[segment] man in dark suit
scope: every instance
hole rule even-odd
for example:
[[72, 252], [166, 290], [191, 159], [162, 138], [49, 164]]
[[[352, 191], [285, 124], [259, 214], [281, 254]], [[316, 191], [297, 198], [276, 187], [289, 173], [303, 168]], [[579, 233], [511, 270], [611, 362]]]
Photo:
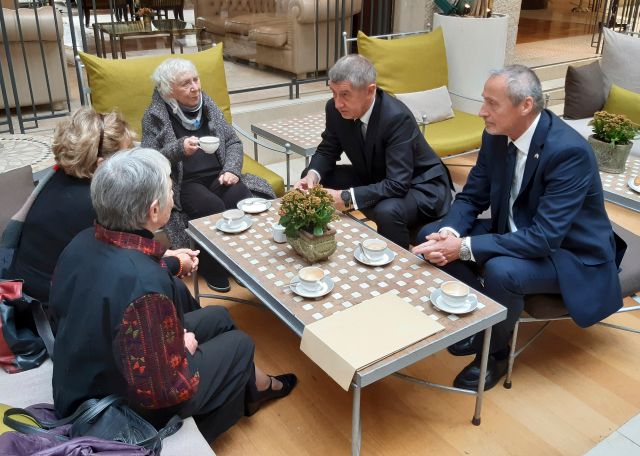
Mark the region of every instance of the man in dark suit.
[[[326, 104], [326, 127], [320, 144], [301, 180], [295, 184], [295, 188], [306, 189], [321, 183], [334, 198], [337, 210], [347, 210], [351, 208], [360, 210], [377, 223], [379, 234], [408, 249], [410, 241], [409, 229], [443, 216], [451, 205], [451, 185], [448, 171], [427, 143], [409, 109], [401, 102], [376, 87], [376, 73], [372, 64], [364, 57], [354, 54], [340, 58], [329, 72], [329, 85], [334, 97]], [[352, 165], [335, 165], [344, 150]]]
[[[543, 293], [560, 294], [571, 316], [578, 325], [585, 327], [600, 321], [621, 307], [622, 299], [617, 271], [625, 246], [616, 251], [616, 240], [604, 207], [602, 186], [593, 152], [587, 142], [575, 131], [544, 107], [540, 83], [536, 75], [524, 66], [514, 65], [492, 73], [485, 85], [483, 93], [484, 102], [480, 111], [486, 125], [477, 162], [471, 171], [464, 189], [457, 196], [448, 215], [442, 220], [424, 227], [417, 238], [426, 241], [414, 248], [414, 252], [507, 307], [507, 320], [494, 326], [485, 389], [492, 388], [506, 372], [509, 339], [523, 308], [524, 295]], [[476, 354], [476, 359], [454, 379], [454, 386], [477, 390], [482, 334], [476, 335], [448, 348], [453, 355]], [[477, 219], [478, 215], [490, 207], [491, 219]]]

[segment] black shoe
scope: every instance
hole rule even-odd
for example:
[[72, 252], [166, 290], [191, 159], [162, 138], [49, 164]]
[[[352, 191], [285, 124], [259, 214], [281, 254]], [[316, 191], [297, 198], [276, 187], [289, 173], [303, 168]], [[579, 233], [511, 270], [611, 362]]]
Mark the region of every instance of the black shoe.
[[[297, 378], [295, 374], [290, 373], [288, 374], [283, 374], [275, 377], [270, 376], [270, 386], [265, 390], [256, 392], [251, 399], [252, 400], [245, 403], [245, 416], [251, 416], [256, 413], [264, 402], [274, 399], [285, 397], [293, 390], [297, 383]], [[272, 390], [272, 380], [275, 378], [281, 382], [283, 386], [280, 390]]]
[[475, 334], [447, 347], [447, 349], [451, 355], [458, 356], [465, 356], [469, 355], [476, 354], [476, 350], [474, 344], [476, 338]]
[[[453, 386], [459, 388], [468, 390], [477, 391], [480, 377], [480, 360], [481, 356], [477, 355], [473, 362], [466, 366], [454, 379]], [[507, 372], [508, 363], [508, 359], [497, 360], [492, 354], [488, 359], [484, 391], [488, 390], [494, 387]]]
[[217, 276], [209, 278], [205, 278], [205, 283], [206, 281], [208, 287], [212, 290], [221, 293], [226, 293], [230, 291], [230, 284], [229, 279], [225, 276]]

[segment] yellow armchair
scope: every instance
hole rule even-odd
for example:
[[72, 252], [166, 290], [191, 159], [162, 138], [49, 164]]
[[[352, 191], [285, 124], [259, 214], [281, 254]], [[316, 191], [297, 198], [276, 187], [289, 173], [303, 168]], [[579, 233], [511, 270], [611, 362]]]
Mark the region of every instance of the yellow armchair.
[[[377, 74], [377, 85], [388, 93], [396, 94], [422, 91], [446, 86], [448, 82], [448, 69], [443, 32], [439, 28], [430, 33], [399, 36], [393, 39], [384, 39], [368, 36], [359, 31], [357, 38], [358, 52], [367, 58], [374, 64]], [[422, 125], [424, 135], [430, 145], [439, 156], [444, 157], [472, 150], [480, 147], [485, 122], [479, 116], [454, 109], [454, 117], [443, 121]], [[345, 52], [348, 42], [355, 39], [345, 39]]]
[[[104, 59], [81, 52], [79, 58], [86, 71], [88, 81], [86, 93], [90, 94], [91, 105], [98, 111], [105, 112], [116, 109], [122, 113], [129, 124], [140, 136], [142, 115], [150, 102], [154, 87], [151, 74], [162, 61], [170, 57], [166, 55], [123, 60]], [[229, 94], [227, 87], [222, 55], [222, 46], [220, 45], [202, 52], [181, 55], [181, 57], [192, 61], [196, 67], [200, 76], [203, 91], [213, 98], [224, 114], [228, 122], [232, 123]], [[281, 197], [284, 193], [284, 181], [281, 177], [245, 154], [242, 172], [249, 173], [262, 177], [270, 184], [276, 194]]]

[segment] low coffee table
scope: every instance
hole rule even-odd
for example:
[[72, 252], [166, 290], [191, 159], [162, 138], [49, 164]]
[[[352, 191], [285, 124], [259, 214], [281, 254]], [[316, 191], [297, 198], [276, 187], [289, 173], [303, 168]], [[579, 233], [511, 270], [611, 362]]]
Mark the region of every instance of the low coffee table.
[[[236, 234], [229, 234], [216, 230], [215, 223], [222, 218], [220, 214], [191, 221], [187, 232], [200, 247], [211, 255], [298, 335], [302, 335], [304, 326], [323, 318], [330, 318], [332, 314], [387, 292], [395, 294], [443, 325], [445, 329], [425, 339], [356, 372], [352, 381], [353, 399], [352, 424], [352, 454], [359, 454], [361, 438], [360, 419], [360, 392], [362, 388], [393, 374], [401, 378], [424, 385], [476, 396], [476, 405], [472, 423], [479, 425], [484, 385], [484, 381], [477, 392], [457, 389], [449, 386], [435, 384], [397, 372], [477, 332], [485, 331], [481, 379], [484, 379], [492, 326], [506, 318], [506, 309], [478, 292], [479, 307], [468, 315], [451, 315], [438, 310], [430, 302], [430, 293], [452, 277], [389, 241], [389, 246], [397, 255], [393, 262], [385, 266], [371, 267], [358, 263], [354, 257], [356, 242], [379, 236], [371, 228], [343, 214], [333, 225], [337, 232], [338, 249], [328, 260], [316, 265], [323, 267], [334, 282], [334, 289], [324, 297], [313, 300], [303, 298], [293, 293], [287, 285], [307, 263], [286, 243], [278, 244], [273, 241], [270, 228], [278, 219], [279, 201], [274, 201], [272, 207], [263, 213], [251, 216], [252, 224], [246, 231]], [[194, 277], [195, 298], [200, 298], [197, 277]]]
[[640, 174], [640, 159], [631, 156], [627, 160], [625, 172], [618, 174], [613, 174], [600, 171], [600, 175], [603, 186], [605, 200], [627, 208], [640, 213], [640, 193], [633, 190], [628, 186], [629, 180], [634, 178]]
[[205, 28], [182, 21], [174, 19], [162, 19], [158, 20], [153, 20], [150, 27], [146, 27], [142, 21], [119, 22], [99, 23], [93, 24], [96, 49], [99, 56], [106, 57], [105, 42], [105, 34], [109, 35], [113, 60], [118, 58], [118, 46], [122, 60], [126, 58], [124, 42], [124, 38], [154, 36], [165, 35], [169, 36], [171, 53], [175, 55], [174, 44], [175, 37], [191, 34], [196, 35], [196, 41], [199, 52], [203, 41], [199, 36]]

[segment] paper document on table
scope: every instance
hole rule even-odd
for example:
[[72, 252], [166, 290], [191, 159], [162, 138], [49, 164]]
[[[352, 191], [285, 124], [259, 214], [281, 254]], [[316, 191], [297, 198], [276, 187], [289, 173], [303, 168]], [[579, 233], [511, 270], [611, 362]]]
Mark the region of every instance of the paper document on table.
[[307, 325], [304, 329], [300, 348], [306, 354], [343, 388], [348, 391], [353, 376], [356, 371], [391, 355], [442, 330], [443, 326], [394, 294], [386, 293]]

